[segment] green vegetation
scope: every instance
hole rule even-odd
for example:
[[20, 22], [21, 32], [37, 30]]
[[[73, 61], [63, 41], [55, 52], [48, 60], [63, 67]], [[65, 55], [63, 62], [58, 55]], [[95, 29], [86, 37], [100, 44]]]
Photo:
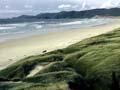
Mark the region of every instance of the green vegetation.
[[26, 77], [30, 72], [31, 70], [35, 68], [36, 65], [42, 65], [46, 63], [49, 63], [63, 60], [63, 56], [62, 55], [54, 54], [50, 54], [52, 55], [43, 56], [39, 55], [41, 56], [32, 56], [24, 59], [20, 61], [5, 69], [0, 72], [0, 76], [3, 77], [11, 79], [22, 79]]
[[[20, 80], [20, 82], [2, 83], [0, 85], [0, 90], [6, 90], [5, 87], [8, 90], [67, 90], [68, 88], [67, 82], [72, 80], [76, 77], [80, 77], [79, 76], [87, 82], [88, 86], [92, 86], [94, 88], [91, 90], [110, 90], [112, 83], [112, 73], [115, 72], [119, 79], [120, 75], [120, 28], [116, 30], [111, 32], [87, 39], [72, 45], [66, 48], [50, 52], [43, 55], [33, 56], [28, 57], [15, 63], [7, 68], [1, 71], [0, 72], [0, 78], [5, 78], [11, 81]], [[37, 65], [41, 65], [45, 67], [33, 76], [31, 77], [27, 77], [29, 74]]]

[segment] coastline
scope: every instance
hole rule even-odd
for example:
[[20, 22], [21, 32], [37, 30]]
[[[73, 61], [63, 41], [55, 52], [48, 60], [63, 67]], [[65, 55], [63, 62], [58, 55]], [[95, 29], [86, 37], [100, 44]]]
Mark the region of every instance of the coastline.
[[58, 49], [61, 49], [66, 47], [70, 45], [78, 42], [84, 39], [99, 35], [105, 33], [106, 33], [115, 29], [116, 28], [120, 27], [120, 22], [115, 22], [117, 23], [112, 23], [98, 26], [86, 28], [80, 29], [74, 29], [58, 32], [50, 33], [46, 35], [44, 35], [38, 36], [40, 35], [17, 39], [1, 43], [0, 44], [0, 70], [17, 61], [23, 58], [28, 56], [42, 54], [42, 53], [44, 50], [51, 51]]

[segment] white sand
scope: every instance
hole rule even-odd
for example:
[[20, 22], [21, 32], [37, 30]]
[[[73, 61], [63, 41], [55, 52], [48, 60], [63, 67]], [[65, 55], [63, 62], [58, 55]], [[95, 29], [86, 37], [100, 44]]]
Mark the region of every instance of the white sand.
[[105, 33], [111, 31], [116, 28], [120, 27], [120, 23], [118, 21], [117, 23], [113, 23], [105, 25], [104, 25], [93, 27], [82, 29], [71, 30], [65, 31], [60, 32], [50, 33], [46, 35], [40, 36], [42, 35], [38, 36], [35, 36], [19, 39], [9, 41], [2, 43], [0, 43], [0, 69], [2, 69], [15, 62], [27, 56], [41, 54], [43, 50], [51, 51], [57, 49], [59, 49], [67, 47], [67, 46], [82, 40], [86, 38], [92, 37], [97, 35]]
[[43, 66], [39, 66], [39, 65], [35, 67], [30, 73], [30, 75], [29, 73], [27, 77], [31, 77], [38, 73], [40, 71], [45, 67]]

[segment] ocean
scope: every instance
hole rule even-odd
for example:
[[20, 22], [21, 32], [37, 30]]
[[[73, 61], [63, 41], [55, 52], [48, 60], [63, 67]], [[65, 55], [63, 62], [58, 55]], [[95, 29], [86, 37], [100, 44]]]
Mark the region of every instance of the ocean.
[[38, 22], [30, 22], [18, 23], [4, 24], [0, 24], [0, 42], [2, 42], [14, 39], [20, 38], [27, 37], [35, 35], [42, 35], [47, 34], [52, 32], [56, 32], [68, 30], [75, 29], [85, 28], [92, 27], [105, 24], [111, 23], [113, 20], [114, 19], [106, 18], [101, 18], [97, 19], [93, 18], [94, 19], [64, 19], [48, 20], [41, 20]]

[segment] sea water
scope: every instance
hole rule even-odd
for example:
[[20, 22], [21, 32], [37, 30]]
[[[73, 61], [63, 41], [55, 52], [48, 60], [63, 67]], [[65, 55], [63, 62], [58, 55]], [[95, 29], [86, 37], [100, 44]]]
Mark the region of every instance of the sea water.
[[3, 42], [9, 40], [18, 38], [27, 37], [34, 35], [42, 35], [47, 34], [51, 32], [57, 32], [67, 30], [76, 29], [85, 28], [101, 25], [109, 23], [113, 21], [112, 19], [106, 18], [101, 18], [97, 19], [93, 18], [91, 19], [57, 19], [51, 20], [53, 19], [49, 20], [41, 20], [38, 22], [39, 21], [35, 22], [31, 22], [17, 23], [4, 24], [0, 24], [0, 42]]

